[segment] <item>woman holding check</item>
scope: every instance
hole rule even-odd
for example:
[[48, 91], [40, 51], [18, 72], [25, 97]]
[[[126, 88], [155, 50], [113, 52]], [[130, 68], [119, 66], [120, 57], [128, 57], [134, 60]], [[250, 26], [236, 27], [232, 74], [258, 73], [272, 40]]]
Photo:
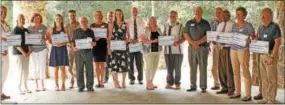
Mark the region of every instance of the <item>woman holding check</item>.
[[[103, 88], [104, 86], [104, 81], [103, 83], [105, 71], [105, 64], [107, 56], [107, 42], [106, 38], [102, 38], [96, 37], [96, 41], [97, 45], [93, 47], [93, 53], [94, 61], [94, 65], [97, 65], [94, 67], [96, 74], [97, 79], [98, 81], [98, 85], [95, 86], [98, 88]], [[95, 13], [94, 17], [95, 19], [95, 23], [91, 24], [90, 27], [90, 28], [105, 29], [107, 30], [108, 24], [102, 21], [103, 17], [102, 11], [98, 10]], [[93, 32], [95, 36], [100, 33]], [[106, 35], [107, 37], [107, 32]]]
[[[121, 88], [121, 87], [118, 80], [118, 71], [119, 73], [121, 68], [121, 72], [123, 72], [122, 84], [122, 88], [126, 88], [125, 81], [127, 71], [130, 69], [129, 62], [130, 61], [128, 55], [129, 57], [129, 53], [128, 48], [125, 49], [127, 50], [121, 51], [123, 50], [117, 51], [116, 50], [111, 52], [110, 46], [110, 42], [109, 45], [108, 53], [111, 54], [111, 61], [110, 61], [113, 74], [114, 78], [114, 84], [116, 88]], [[123, 13], [121, 9], [116, 9], [115, 14], [115, 19], [114, 23], [111, 23], [109, 27], [108, 25], [109, 30], [108, 28], [109, 33], [108, 38], [109, 42], [114, 41], [125, 41], [125, 44], [128, 44], [129, 40], [129, 28], [128, 24], [124, 21], [124, 17]], [[127, 47], [127, 45], [125, 46]]]
[[161, 34], [162, 35], [161, 29], [158, 27], [157, 23], [156, 18], [152, 16], [152, 17], [149, 18], [148, 22], [148, 26], [146, 27], [145, 34], [140, 36], [140, 38], [143, 43], [145, 47], [144, 51], [146, 54], [144, 55], [146, 62], [146, 78], [147, 80], [146, 89], [151, 90], [158, 87], [153, 84], [153, 80], [158, 66], [159, 60], [159, 52], [161, 48], [158, 44], [158, 38]]
[[42, 24], [43, 20], [41, 15], [37, 13], [34, 13], [31, 19], [31, 21], [32, 25], [28, 26], [27, 29], [29, 30], [30, 34], [36, 34], [41, 35], [42, 41], [41, 39], [42, 44], [37, 44], [39, 45], [34, 44], [32, 46], [31, 44], [32, 52], [30, 56], [30, 61], [31, 69], [36, 86], [36, 90], [37, 92], [40, 91], [38, 84], [38, 80], [41, 80], [42, 86], [42, 91], [45, 91], [46, 89], [44, 85], [44, 80], [46, 76], [45, 68], [46, 66], [46, 59], [48, 52], [46, 44], [45, 45], [46, 39], [46, 32], [47, 28], [46, 26]]
[[[18, 71], [19, 75], [18, 75], [20, 79], [19, 84], [19, 90], [21, 95], [25, 94], [26, 93], [31, 93], [31, 92], [28, 88], [27, 83], [29, 71], [29, 57], [31, 53], [31, 47], [30, 47], [26, 44], [25, 43], [25, 33], [29, 32], [28, 31], [25, 27], [24, 29], [25, 19], [24, 17], [21, 13], [17, 18], [17, 26], [13, 29], [12, 34], [19, 35], [21, 35], [21, 45], [19, 46], [14, 46], [13, 49], [13, 55], [15, 56], [15, 60], [16, 66], [18, 69]], [[25, 90], [26, 91], [22, 91], [21, 86], [22, 86], [22, 82], [24, 82]]]
[[[56, 91], [59, 91], [58, 78], [58, 72], [59, 68], [61, 69], [61, 73], [62, 83], [61, 91], [65, 91], [65, 78], [66, 80], [65, 66], [68, 66], [69, 64], [68, 58], [67, 45], [66, 47], [67, 43], [68, 42], [53, 43], [51, 38], [56, 34], [65, 33], [63, 22], [63, 17], [59, 14], [58, 13], [55, 17], [54, 21], [54, 25], [52, 29], [48, 32], [49, 42], [49, 43], [53, 44], [51, 51], [50, 58], [50, 63], [49, 63], [51, 67], [55, 67], [55, 75]], [[66, 33], [65, 35], [67, 35]]]

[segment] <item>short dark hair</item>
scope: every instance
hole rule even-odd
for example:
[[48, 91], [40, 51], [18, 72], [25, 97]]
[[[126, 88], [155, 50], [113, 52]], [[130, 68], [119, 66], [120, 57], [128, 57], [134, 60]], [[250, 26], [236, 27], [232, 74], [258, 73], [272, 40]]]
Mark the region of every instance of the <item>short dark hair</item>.
[[237, 11], [241, 11], [246, 18], [247, 14], [247, 10], [243, 7], [239, 7], [236, 9], [236, 13]]
[[174, 13], [174, 14], [178, 15], [177, 11], [172, 10], [171, 9], [170, 14]]
[[226, 13], [230, 18], [231, 16], [231, 15], [229, 11], [228, 10], [224, 10], [223, 13]]
[[76, 15], [76, 11], [74, 10], [69, 10], [68, 13], [75, 13]]

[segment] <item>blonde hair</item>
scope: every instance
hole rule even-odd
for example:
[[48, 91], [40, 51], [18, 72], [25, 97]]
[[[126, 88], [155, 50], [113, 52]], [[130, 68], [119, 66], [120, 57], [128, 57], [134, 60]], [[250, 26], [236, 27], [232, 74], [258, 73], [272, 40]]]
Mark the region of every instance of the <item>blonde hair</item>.
[[17, 17], [16, 24], [19, 25], [20, 18], [24, 18], [25, 19], [24, 15], [23, 14], [19, 14]]
[[[94, 14], [95, 15], [97, 12], [101, 14], [101, 21], [103, 18], [103, 14], [101, 10], [96, 10]], [[94, 18], [95, 18], [96, 17], [94, 17]]]
[[147, 27], [151, 28], [149, 27], [151, 27], [150, 24], [151, 19], [154, 19], [155, 23], [155, 28], [158, 29], [157, 21], [155, 17], [153, 16], [151, 16], [148, 18]]

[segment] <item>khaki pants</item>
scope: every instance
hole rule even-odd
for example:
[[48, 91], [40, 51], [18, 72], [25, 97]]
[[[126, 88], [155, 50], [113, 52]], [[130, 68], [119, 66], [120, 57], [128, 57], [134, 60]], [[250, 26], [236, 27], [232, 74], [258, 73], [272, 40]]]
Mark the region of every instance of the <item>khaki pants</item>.
[[260, 54], [254, 53], [252, 55], [253, 60], [252, 71], [252, 84], [256, 84], [256, 82], [258, 82], [259, 88], [259, 92], [261, 95], [262, 91], [262, 84], [260, 72]]
[[261, 77], [262, 81], [262, 94], [264, 98], [265, 101], [269, 101], [274, 102], [276, 97], [277, 91], [277, 63], [278, 59], [276, 58], [274, 58], [273, 63], [270, 65], [268, 65], [266, 61], [267, 59], [270, 55], [268, 54], [261, 54], [260, 59], [260, 72], [262, 79]]
[[219, 58], [219, 46], [218, 45], [214, 45], [212, 57], [213, 57], [212, 60], [213, 60], [212, 69], [212, 74], [214, 81], [214, 86], [215, 86], [219, 87], [219, 83], [218, 68], [218, 61], [217, 61]]
[[247, 47], [246, 49], [236, 50], [231, 50], [231, 60], [234, 73], [235, 90], [236, 88], [235, 94], [237, 94], [237, 95], [241, 94], [241, 86], [240, 69], [242, 69], [243, 77], [244, 77], [245, 89], [245, 96], [251, 96], [251, 77], [249, 69], [249, 60], [250, 56], [249, 54], [249, 50]]
[[146, 64], [146, 80], [153, 80], [154, 77], [157, 69], [158, 68], [159, 58], [159, 52], [151, 52], [145, 55], [143, 56], [145, 56]]

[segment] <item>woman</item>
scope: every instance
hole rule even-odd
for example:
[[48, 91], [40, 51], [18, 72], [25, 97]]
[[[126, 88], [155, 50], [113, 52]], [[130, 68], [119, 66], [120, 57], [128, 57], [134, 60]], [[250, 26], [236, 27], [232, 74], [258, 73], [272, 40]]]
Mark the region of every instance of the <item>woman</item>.
[[42, 35], [42, 45], [31, 45], [32, 51], [31, 56], [30, 58], [32, 67], [31, 69], [33, 73], [33, 77], [35, 81], [36, 86], [36, 90], [34, 91], [38, 92], [40, 91], [38, 83], [39, 79], [41, 81], [42, 89], [40, 90], [45, 91], [46, 89], [44, 83], [45, 78], [46, 74], [45, 70], [46, 62], [46, 57], [48, 52], [47, 49], [46, 45], [44, 44], [46, 40], [45, 38], [46, 34], [47, 27], [46, 26], [42, 24], [43, 20], [41, 15], [37, 13], [34, 13], [31, 19], [31, 21], [32, 25], [28, 27], [27, 28], [31, 34], [37, 34]]
[[[129, 69], [129, 65], [128, 48], [124, 51], [112, 51], [111, 53], [110, 45], [109, 43], [108, 51], [109, 49], [108, 53], [111, 54], [111, 65], [110, 65], [112, 69], [114, 80], [114, 84], [116, 88], [121, 88], [121, 87], [118, 80], [118, 72], [122, 72], [123, 72], [122, 83], [122, 88], [126, 88], [125, 82], [126, 74]], [[115, 14], [115, 19], [114, 23], [110, 24], [108, 27], [109, 34], [108, 37], [109, 42], [111, 42], [111, 40], [118, 40], [125, 41], [125, 44], [127, 44], [129, 40], [129, 28], [128, 24], [124, 21], [124, 17], [123, 13], [121, 9], [116, 9]], [[120, 70], [121, 68], [121, 71]]]
[[146, 61], [146, 78], [147, 80], [146, 89], [151, 90], [153, 90], [154, 88], [158, 88], [153, 84], [153, 79], [155, 75], [158, 66], [159, 60], [159, 52], [161, 49], [158, 44], [158, 38], [161, 34], [162, 35], [161, 30], [158, 26], [157, 23], [156, 18], [152, 16], [152, 17], [149, 18], [148, 22], [148, 26], [146, 27], [145, 34], [140, 37], [145, 47], [144, 48], [145, 53], [144, 57]]
[[[96, 37], [97, 32], [94, 32], [96, 38], [96, 42], [97, 44], [94, 48], [93, 46], [93, 50], [94, 64], [96, 68], [94, 68], [96, 73], [96, 76], [98, 81], [98, 85], [96, 85], [96, 87], [101, 88], [105, 87], [104, 86], [104, 81], [103, 83], [105, 71], [105, 64], [107, 56], [107, 42], [106, 38], [102, 38]], [[98, 10], [99, 11], [96, 11], [94, 16], [95, 20], [95, 23], [91, 24], [90, 27], [91, 28], [97, 28], [106, 29], [107, 31], [108, 24], [103, 22], [102, 20], [103, 18], [102, 11]], [[106, 35], [107, 37], [107, 32]]]
[[[52, 29], [50, 31], [49, 29], [48, 35], [49, 39], [49, 43], [52, 44], [51, 52], [50, 57], [50, 66], [55, 68], [55, 77], [56, 91], [60, 91], [58, 83], [58, 75], [59, 67], [61, 70], [61, 74], [62, 82], [61, 91], [65, 91], [65, 78], [66, 80], [65, 66], [69, 66], [68, 56], [67, 47], [67, 42], [59, 43], [52, 43], [52, 36], [56, 34], [65, 33], [63, 22], [63, 17], [59, 14], [58, 13], [55, 17], [54, 21], [54, 25]], [[67, 35], [66, 33], [65, 35]]]
[[[0, 79], [2, 80], [1, 83], [2, 88], [1, 86], [2, 91], [1, 96], [1, 100], [8, 99], [12, 98], [11, 97], [4, 94], [3, 92], [4, 88], [3, 90], [5, 80], [6, 80], [9, 68], [8, 50], [4, 50], [6, 51], [1, 52], [1, 66], [2, 64], [1, 70], [1, 74], [2, 78]], [[10, 27], [7, 23], [5, 19], [6, 19], [7, 13], [7, 8], [5, 6], [1, 6], [1, 39], [2, 41], [6, 41], [6, 36], [7, 35], [3, 34], [11, 31]]]
[[[31, 53], [31, 47], [25, 44], [25, 33], [28, 33], [28, 31], [25, 27], [24, 29], [25, 19], [24, 17], [21, 13], [17, 18], [17, 26], [13, 29], [12, 34], [19, 35], [21, 35], [21, 45], [19, 46], [14, 46], [13, 49], [13, 55], [15, 55], [15, 62], [17, 69], [18, 67], [20, 80], [19, 83], [19, 90], [21, 95], [22, 95], [26, 93], [31, 93], [27, 85], [28, 76], [29, 72], [29, 57]], [[25, 90], [26, 91], [22, 91], [21, 86], [22, 86], [22, 82], [24, 82]]]
[[240, 33], [249, 36], [247, 40], [247, 44], [246, 47], [241, 46], [237, 45], [233, 45], [232, 44], [230, 53], [231, 57], [231, 61], [233, 69], [234, 75], [235, 89], [235, 94], [229, 97], [232, 99], [239, 98], [241, 97], [241, 92], [240, 94], [241, 88], [240, 67], [241, 67], [244, 78], [245, 88], [245, 97], [244, 97], [240, 100], [245, 101], [250, 101], [251, 99], [251, 76], [249, 70], [249, 59], [250, 57], [249, 50], [248, 46], [250, 42], [250, 38], [254, 39], [255, 36], [254, 29], [251, 23], [246, 22], [245, 20], [247, 13], [246, 9], [242, 7], [239, 7], [236, 9], [237, 23], [234, 23], [232, 28], [232, 32], [235, 32]]

